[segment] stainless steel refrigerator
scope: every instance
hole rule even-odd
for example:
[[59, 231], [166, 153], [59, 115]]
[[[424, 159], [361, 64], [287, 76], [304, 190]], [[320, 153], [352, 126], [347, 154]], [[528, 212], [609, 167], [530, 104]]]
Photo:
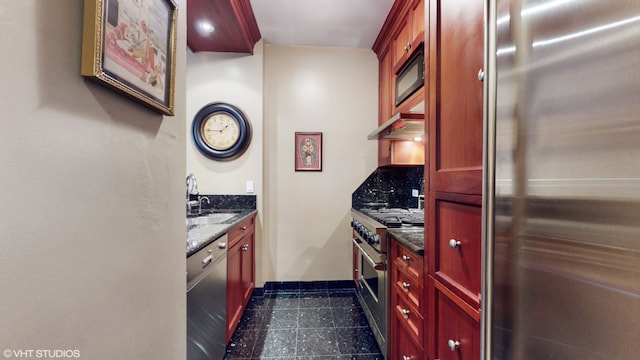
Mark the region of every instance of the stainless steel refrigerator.
[[600, 359], [640, 359], [640, 0], [487, 0], [487, 75], [485, 89], [486, 100], [484, 214], [483, 359], [548, 359], [571, 360]]

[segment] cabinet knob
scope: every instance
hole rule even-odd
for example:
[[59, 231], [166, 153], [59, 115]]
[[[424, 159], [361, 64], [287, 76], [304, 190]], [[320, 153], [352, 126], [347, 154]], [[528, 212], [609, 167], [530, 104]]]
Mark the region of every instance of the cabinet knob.
[[246, 244], [242, 246], [242, 251], [244, 251], [244, 252], [248, 251], [249, 246], [250, 245]]
[[409, 356], [403, 355], [402, 358], [402, 360], [411, 360], [411, 357]]
[[460, 347], [460, 345], [459, 341], [456, 341], [451, 339], [449, 340], [448, 341], [448, 347], [449, 347], [451, 351], [454, 351]]
[[401, 312], [404, 317], [408, 317], [409, 313], [410, 315], [410, 310], [408, 309], [402, 309], [402, 311]]
[[485, 74], [483, 69], [480, 69], [477, 74], [478, 78], [479, 81], [483, 81], [484, 79]]
[[402, 255], [402, 260], [407, 263], [410, 261], [410, 257], [405, 255]]
[[461, 242], [454, 239], [450, 239], [449, 244], [449, 246], [453, 249], [460, 248], [461, 246]]
[[404, 282], [403, 281], [402, 286], [406, 291], [410, 286], [410, 284], [406, 282]]
[[218, 244], [218, 248], [221, 249], [225, 249], [227, 245], [226, 242], [222, 242]]
[[247, 228], [246, 226], [242, 226], [241, 228], [244, 232], [245, 230], [246, 232]]

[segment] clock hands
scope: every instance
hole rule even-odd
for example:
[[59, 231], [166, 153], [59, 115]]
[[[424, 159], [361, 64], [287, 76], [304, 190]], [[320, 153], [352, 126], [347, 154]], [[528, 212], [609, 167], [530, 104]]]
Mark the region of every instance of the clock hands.
[[206, 129], [206, 131], [213, 131], [222, 132], [230, 126], [231, 124], [228, 122], [226, 126], [225, 126], [220, 129]]

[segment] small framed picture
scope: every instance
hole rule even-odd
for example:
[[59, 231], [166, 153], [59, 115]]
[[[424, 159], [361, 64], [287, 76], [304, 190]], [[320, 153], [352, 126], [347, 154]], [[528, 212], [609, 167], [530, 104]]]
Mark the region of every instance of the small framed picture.
[[322, 132], [295, 132], [295, 171], [322, 171]]

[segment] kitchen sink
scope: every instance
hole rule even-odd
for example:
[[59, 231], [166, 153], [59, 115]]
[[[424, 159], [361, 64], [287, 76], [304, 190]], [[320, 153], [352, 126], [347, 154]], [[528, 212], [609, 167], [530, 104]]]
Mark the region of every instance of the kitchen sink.
[[226, 221], [238, 215], [238, 213], [230, 212], [215, 212], [217, 213], [212, 213], [195, 217], [188, 217], [186, 220], [187, 225], [215, 224], [221, 223]]

